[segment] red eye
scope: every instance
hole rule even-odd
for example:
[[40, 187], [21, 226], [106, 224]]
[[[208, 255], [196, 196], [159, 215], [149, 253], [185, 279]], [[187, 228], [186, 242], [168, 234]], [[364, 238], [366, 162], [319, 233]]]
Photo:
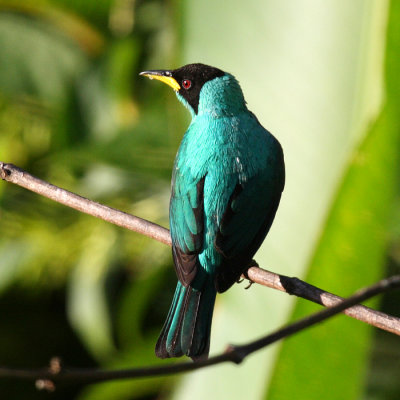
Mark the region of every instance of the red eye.
[[187, 90], [192, 86], [192, 82], [190, 80], [186, 79], [185, 78], [182, 82], [182, 84], [183, 88]]

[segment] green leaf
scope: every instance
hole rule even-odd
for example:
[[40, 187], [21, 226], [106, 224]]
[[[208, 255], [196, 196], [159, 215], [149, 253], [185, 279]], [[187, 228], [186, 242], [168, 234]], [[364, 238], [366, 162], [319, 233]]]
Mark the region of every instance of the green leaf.
[[[386, 72], [387, 102], [382, 114], [354, 155], [331, 211], [309, 270], [306, 280], [330, 291], [346, 296], [359, 287], [375, 283], [385, 270], [388, 241], [388, 228], [395, 197], [398, 193], [398, 167], [400, 163], [400, 119], [398, 113], [399, 102], [397, 89], [400, 83], [398, 76], [400, 42], [397, 27], [400, 20], [400, 7], [393, 2], [390, 12], [387, 46]], [[340, 398], [359, 399], [364, 390], [365, 378], [372, 341], [372, 327], [341, 315], [316, 328], [311, 329], [285, 341], [282, 347], [267, 396], [268, 400], [286, 398], [307, 399], [337, 399], [339, 392]], [[299, 299], [293, 314], [294, 320], [313, 311], [316, 307]], [[376, 300], [371, 303], [376, 306]], [[375, 374], [380, 372], [375, 368]]]
[[105, 286], [106, 279], [112, 266], [110, 262], [114, 244], [116, 239], [114, 231], [112, 227], [96, 224], [98, 226], [92, 229], [85, 242], [81, 257], [78, 263], [75, 267], [69, 283], [68, 300], [68, 315], [72, 324], [85, 344], [96, 358], [103, 359], [110, 355], [114, 350], [114, 346], [111, 331], [111, 324], [106, 295]]
[[[306, 279], [308, 282], [340, 295], [347, 296], [360, 287], [372, 284], [381, 277], [385, 264], [385, 254], [387, 246], [387, 225], [395, 193], [394, 189], [397, 176], [396, 167], [400, 161], [397, 149], [399, 144], [399, 132], [385, 111], [354, 157], [332, 209]], [[354, 399], [361, 394], [371, 342], [372, 327], [344, 316], [340, 316], [286, 340], [282, 347], [269, 390], [268, 399], [294, 398], [301, 399], [337, 399], [338, 392], [342, 398]], [[298, 300], [293, 316], [295, 320], [314, 311], [317, 307], [304, 300]]]

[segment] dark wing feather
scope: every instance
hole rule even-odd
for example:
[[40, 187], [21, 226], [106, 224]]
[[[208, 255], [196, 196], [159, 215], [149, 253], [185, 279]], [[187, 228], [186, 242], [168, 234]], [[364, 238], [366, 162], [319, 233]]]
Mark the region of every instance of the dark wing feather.
[[205, 178], [204, 177], [196, 183], [187, 184], [184, 188], [181, 189], [174, 178], [170, 206], [170, 223], [172, 242], [172, 250], [176, 273], [181, 283], [186, 287], [190, 285], [196, 275], [199, 266], [198, 255], [201, 251], [203, 246], [204, 214], [204, 202], [203, 195]]
[[242, 272], [246, 270], [254, 255], [262, 243], [272, 224], [279, 204], [284, 184], [284, 170], [279, 167], [273, 175], [260, 173], [247, 181], [237, 186], [232, 194], [215, 239], [215, 247], [224, 257], [217, 274], [216, 285], [218, 292], [224, 292], [234, 283], [238, 280]]

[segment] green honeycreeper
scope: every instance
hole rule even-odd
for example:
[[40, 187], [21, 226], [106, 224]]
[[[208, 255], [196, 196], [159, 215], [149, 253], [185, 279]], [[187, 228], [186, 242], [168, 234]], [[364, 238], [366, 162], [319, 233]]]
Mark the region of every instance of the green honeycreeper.
[[248, 268], [255, 253], [269, 231], [279, 204], [285, 181], [285, 171], [282, 147], [275, 137], [261, 125], [253, 113], [248, 110], [238, 81], [230, 74], [213, 67], [197, 63], [172, 70], [159, 70], [145, 71], [140, 74], [164, 82], [174, 89], [178, 98], [191, 112], [192, 120], [182, 140], [174, 163], [169, 214], [173, 256], [178, 282], [170, 310], [154, 351], [159, 358], [189, 356], [194, 360], [207, 357], [209, 352], [211, 325], [216, 293], [225, 291], [233, 285]]

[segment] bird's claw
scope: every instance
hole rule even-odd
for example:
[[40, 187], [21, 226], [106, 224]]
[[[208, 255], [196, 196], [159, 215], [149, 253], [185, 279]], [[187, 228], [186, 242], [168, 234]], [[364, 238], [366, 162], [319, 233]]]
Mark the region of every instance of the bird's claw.
[[249, 284], [243, 289], [248, 290], [255, 282], [251, 280], [249, 280]]

